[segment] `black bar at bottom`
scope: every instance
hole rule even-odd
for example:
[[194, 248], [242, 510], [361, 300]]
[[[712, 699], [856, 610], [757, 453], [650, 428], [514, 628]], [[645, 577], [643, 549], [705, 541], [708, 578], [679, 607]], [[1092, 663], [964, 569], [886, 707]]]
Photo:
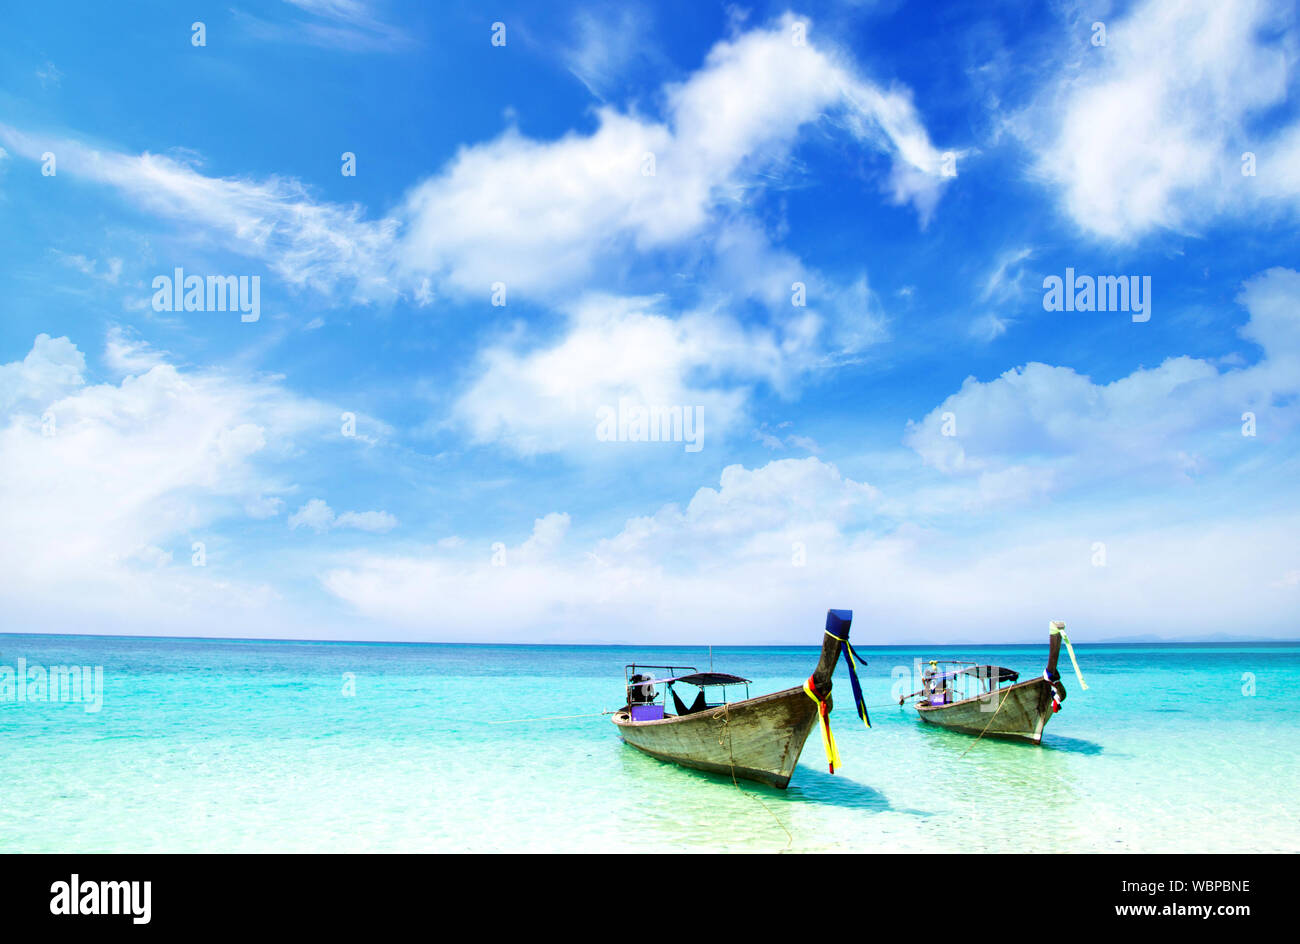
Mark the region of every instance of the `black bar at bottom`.
[[[864, 930], [891, 916], [916, 932], [956, 919], [976, 930], [1018, 926], [1080, 929], [1128, 925], [1145, 929], [1166, 927], [1181, 934], [1198, 927], [1217, 935], [1251, 927], [1258, 918], [1285, 920], [1277, 856], [1165, 856], [935, 855], [824, 858], [690, 857], [691, 880], [680, 880], [687, 856], [550, 856], [543, 865], [533, 856], [281, 856], [97, 855], [11, 856], [0, 859], [0, 913], [5, 931], [110, 928], [125, 933], [186, 930], [340, 931], [406, 925], [448, 930], [443, 921], [457, 915], [497, 925], [535, 926], [542, 920], [580, 921], [585, 928], [630, 929], [638, 920], [660, 921], [670, 905], [674, 924], [685, 930], [698, 920], [765, 925], [760, 913], [785, 900], [789, 918], [834, 914]], [[652, 900], [659, 904], [645, 913], [632, 904]]]

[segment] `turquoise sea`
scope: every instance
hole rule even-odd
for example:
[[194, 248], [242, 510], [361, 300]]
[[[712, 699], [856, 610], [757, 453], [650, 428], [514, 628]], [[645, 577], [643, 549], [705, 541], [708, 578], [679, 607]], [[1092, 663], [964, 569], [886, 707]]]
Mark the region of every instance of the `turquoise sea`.
[[[11, 852], [260, 851], [932, 851], [955, 852], [1300, 851], [1300, 821], [1293, 804], [1300, 781], [1300, 718], [1290, 708], [1300, 687], [1300, 644], [1076, 646], [1089, 691], [1081, 691], [1063, 654], [1062, 671], [1070, 695], [1038, 747], [969, 737], [924, 726], [912, 710], [889, 706], [894, 667], [910, 673], [915, 658], [961, 658], [1041, 672], [1047, 646], [862, 648], [872, 730], [853, 715], [845, 667], [837, 669], [834, 726], [844, 766], [831, 777], [815, 731], [788, 791], [744, 784], [655, 761], [622, 744], [607, 716], [494, 725], [514, 719], [595, 713], [620, 706], [626, 661], [709, 665], [704, 648], [425, 645], [0, 635], [0, 666], [103, 666], [103, 706], [0, 698], [4, 780], [0, 803], [0, 850]], [[716, 648], [713, 665], [754, 679], [753, 694], [800, 684], [816, 664], [817, 646], [785, 648]]]

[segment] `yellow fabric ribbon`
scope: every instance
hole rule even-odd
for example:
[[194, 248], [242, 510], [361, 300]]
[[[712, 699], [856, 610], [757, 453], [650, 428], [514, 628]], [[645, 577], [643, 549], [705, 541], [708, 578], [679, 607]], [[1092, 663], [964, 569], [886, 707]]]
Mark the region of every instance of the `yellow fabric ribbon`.
[[1065, 644], [1068, 653], [1082, 689], [1087, 691], [1088, 687], [1082, 676], [1076, 656], [1068, 636], [1065, 632], [1063, 621], [1051, 621], [1049, 624], [1049, 630], [1052, 635], [1059, 634]]
[[840, 759], [829, 721], [829, 712], [824, 700], [814, 690], [811, 677], [804, 683], [803, 690], [817, 705], [819, 725], [822, 735], [823, 744], [829, 764], [830, 773], [834, 774], [836, 766], [840, 764]]

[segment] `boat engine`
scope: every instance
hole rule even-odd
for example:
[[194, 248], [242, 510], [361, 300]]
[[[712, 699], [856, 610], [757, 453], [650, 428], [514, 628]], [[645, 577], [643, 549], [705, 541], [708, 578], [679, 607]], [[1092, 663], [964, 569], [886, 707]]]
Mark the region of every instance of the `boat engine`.
[[652, 703], [657, 696], [657, 692], [651, 682], [652, 676], [639, 674], [635, 674], [629, 680], [630, 686], [629, 697], [631, 705], [646, 704]]

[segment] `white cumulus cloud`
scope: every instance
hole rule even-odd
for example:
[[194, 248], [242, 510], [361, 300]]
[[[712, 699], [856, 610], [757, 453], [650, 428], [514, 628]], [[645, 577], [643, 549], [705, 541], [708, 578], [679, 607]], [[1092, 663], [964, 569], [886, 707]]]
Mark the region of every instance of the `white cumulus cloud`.
[[[1066, 213], [1084, 230], [1107, 239], [1131, 241], [1156, 228], [1194, 229], [1219, 216], [1255, 212], [1274, 204], [1292, 215], [1300, 204], [1300, 125], [1294, 121], [1268, 131], [1260, 130], [1270, 110], [1285, 104], [1295, 83], [1298, 43], [1294, 4], [1254, 0], [1226, 4], [1208, 0], [1144, 0], [1121, 17], [1106, 20], [1106, 45], [1090, 46], [1086, 33], [1078, 36], [1077, 54], [1033, 106], [1011, 123], [1036, 153], [1036, 173], [1057, 188]], [[1256, 156], [1256, 176], [1242, 176], [1244, 153]]]

